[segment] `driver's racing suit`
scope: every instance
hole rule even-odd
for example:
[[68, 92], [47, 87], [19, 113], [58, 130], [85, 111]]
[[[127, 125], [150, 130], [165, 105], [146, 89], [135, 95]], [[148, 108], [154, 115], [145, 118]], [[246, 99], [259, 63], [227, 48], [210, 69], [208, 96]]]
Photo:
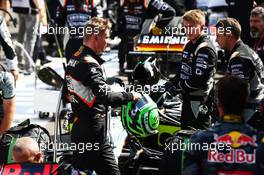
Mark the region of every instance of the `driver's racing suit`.
[[121, 105], [133, 100], [133, 94], [124, 92], [111, 92], [103, 76], [103, 71], [100, 65], [104, 62], [93, 50], [85, 46], [82, 46], [69, 61], [67, 66], [66, 77], [68, 92], [74, 116], [74, 122], [71, 133], [71, 141], [77, 145], [84, 144], [86, 148], [83, 150], [74, 150], [73, 159], [74, 167], [83, 170], [95, 170], [97, 174], [120, 174], [114, 157], [113, 150], [106, 135], [106, 116], [107, 106], [116, 106]]
[[181, 117], [181, 129], [190, 129], [190, 127], [202, 129], [209, 127], [211, 122], [211, 118], [210, 114], [212, 102], [209, 96], [213, 91], [215, 69], [215, 65], [217, 58], [214, 46], [213, 45], [209, 38], [203, 35], [194, 43], [189, 41], [185, 46], [183, 52], [182, 62], [180, 72], [170, 81], [165, 84], [167, 91], [172, 95], [176, 95], [177, 93], [181, 93], [183, 100], [182, 110]]

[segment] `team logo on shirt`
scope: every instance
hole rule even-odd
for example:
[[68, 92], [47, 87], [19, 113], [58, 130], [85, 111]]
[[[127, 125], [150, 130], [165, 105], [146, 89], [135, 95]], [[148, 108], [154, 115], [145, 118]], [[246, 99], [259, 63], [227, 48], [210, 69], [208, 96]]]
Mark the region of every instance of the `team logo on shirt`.
[[[254, 164], [256, 161], [256, 150], [257, 149], [253, 148], [258, 146], [256, 142], [256, 135], [252, 136], [249, 136], [245, 134], [241, 133], [237, 131], [232, 131], [228, 133], [220, 136], [216, 134], [214, 135], [215, 143], [224, 143], [230, 146], [228, 150], [221, 150], [221, 153], [219, 150], [213, 149], [208, 151], [208, 162], [225, 163], [243, 163]], [[253, 147], [251, 153], [247, 153], [245, 149], [238, 149], [245, 146], [249, 146]]]

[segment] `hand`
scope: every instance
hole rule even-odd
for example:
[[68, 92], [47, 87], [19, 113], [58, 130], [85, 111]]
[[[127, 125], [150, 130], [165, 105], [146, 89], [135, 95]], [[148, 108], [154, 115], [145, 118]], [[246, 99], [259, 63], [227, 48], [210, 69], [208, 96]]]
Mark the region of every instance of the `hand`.
[[177, 94], [177, 89], [172, 82], [169, 81], [165, 83], [165, 87], [166, 91], [170, 93], [171, 96], [176, 96]]
[[14, 77], [15, 81], [17, 81], [19, 77], [19, 73], [18, 70], [12, 70], [11, 73]]
[[140, 99], [141, 97], [142, 99], [142, 95], [140, 93], [132, 91], [134, 92], [132, 92], [133, 96], [133, 100], [136, 101]]

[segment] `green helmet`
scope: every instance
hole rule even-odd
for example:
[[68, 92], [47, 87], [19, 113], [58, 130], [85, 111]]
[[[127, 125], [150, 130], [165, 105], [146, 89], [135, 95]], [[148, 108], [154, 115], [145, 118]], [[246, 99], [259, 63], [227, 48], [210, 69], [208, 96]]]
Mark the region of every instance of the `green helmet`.
[[134, 102], [130, 102], [126, 105], [123, 105], [122, 108], [121, 120], [123, 126], [129, 134], [139, 137], [146, 137], [150, 135], [157, 134], [158, 132], [157, 127], [158, 129], [159, 123], [159, 115], [157, 106], [155, 102], [147, 95], [143, 95], [143, 97], [136, 102], [136, 105]]

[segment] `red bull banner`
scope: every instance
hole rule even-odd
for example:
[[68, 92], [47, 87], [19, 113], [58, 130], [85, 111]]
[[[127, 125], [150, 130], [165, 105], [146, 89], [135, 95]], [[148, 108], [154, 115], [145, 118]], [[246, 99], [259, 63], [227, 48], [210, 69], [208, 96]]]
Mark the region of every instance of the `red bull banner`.
[[52, 175], [58, 175], [57, 171], [56, 171], [58, 167], [58, 164], [48, 163], [37, 164], [23, 163], [14, 163], [12, 164], [7, 164], [0, 168], [0, 175]]

